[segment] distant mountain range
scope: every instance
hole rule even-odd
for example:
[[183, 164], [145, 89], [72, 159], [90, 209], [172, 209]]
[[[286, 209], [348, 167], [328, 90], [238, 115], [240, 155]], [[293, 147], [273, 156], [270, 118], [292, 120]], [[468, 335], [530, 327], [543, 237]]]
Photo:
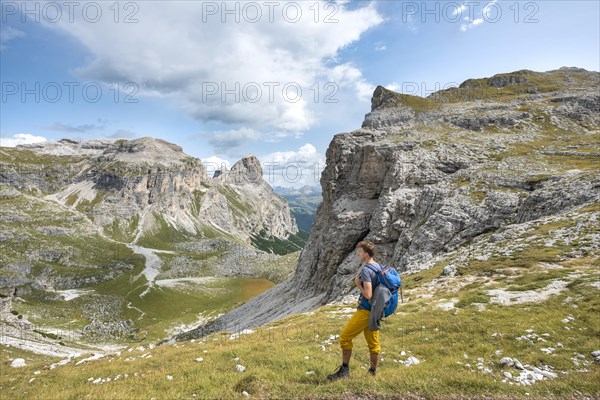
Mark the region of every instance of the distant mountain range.
[[286, 199], [300, 229], [310, 233], [310, 231], [315, 218], [318, 206], [322, 203], [322, 195], [320, 186], [308, 186], [306, 185], [299, 188], [295, 188], [276, 186], [273, 188], [275, 191]]

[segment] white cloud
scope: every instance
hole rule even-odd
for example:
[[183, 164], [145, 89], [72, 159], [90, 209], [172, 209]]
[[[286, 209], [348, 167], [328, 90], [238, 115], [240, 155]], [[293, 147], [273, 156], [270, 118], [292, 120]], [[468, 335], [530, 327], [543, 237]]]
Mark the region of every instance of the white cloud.
[[363, 76], [361, 71], [358, 68], [354, 67], [352, 63], [344, 63], [346, 64], [337, 65], [329, 71], [329, 79], [334, 82], [342, 88], [352, 88], [359, 100], [369, 102], [376, 86], [367, 81]]
[[[470, 5], [468, 12], [468, 16], [463, 17], [463, 20], [467, 21], [467, 23], [462, 23], [459, 28], [462, 33], [477, 26], [482, 24], [484, 21], [491, 22], [495, 22], [498, 18], [496, 7], [494, 6], [497, 0], [492, 0], [485, 4], [480, 14], [479, 13], [480, 17], [476, 18], [474, 16], [476, 10], [469, 9], [477, 2]], [[456, 9], [453, 14], [454, 15], [462, 14], [467, 8], [466, 3], [464, 3]]]
[[4, 137], [0, 134], [0, 146], [7, 147], [14, 147], [18, 145], [23, 144], [37, 143], [47, 141], [46, 137], [32, 135], [27, 133], [19, 133], [21, 134], [16, 134], [11, 137]]
[[298, 102], [289, 104], [283, 112], [279, 121], [274, 126], [287, 132], [299, 132], [307, 129], [314, 123], [314, 118], [308, 110], [306, 102], [304, 99], [300, 99]]
[[484, 6], [482, 12], [482, 16], [487, 20], [493, 20], [497, 18], [498, 16], [494, 14], [497, 12], [494, 6], [497, 1], [498, 0], [492, 0]]
[[455, 16], [461, 14], [465, 11], [467, 5], [463, 4], [458, 7], [455, 8], [452, 15]]
[[484, 22], [482, 18], [478, 18], [471, 21], [470, 21], [468, 17], [465, 17], [465, 21], [466, 20], [470, 22], [466, 24], [461, 24], [460, 31], [465, 31], [483, 23]]
[[386, 46], [385, 43], [381, 42], [377, 42], [375, 45], [375, 51], [382, 51], [386, 50]]
[[406, 17], [405, 22], [409, 31], [413, 32], [417, 32], [418, 30], [418, 29], [415, 23], [415, 19], [414, 19], [412, 14], [407, 14]]
[[[340, 0], [333, 18], [338, 21], [330, 24], [323, 21], [332, 11], [325, 7], [325, 1], [319, 1], [319, 22], [315, 23], [314, 2], [294, 2], [301, 7], [302, 16], [297, 23], [288, 22], [293, 10], [287, 12], [287, 22], [282, 16], [285, 3], [275, 2], [273, 22], [269, 20], [269, 9], [256, 2], [263, 13], [258, 23], [245, 22], [244, 18], [254, 17], [250, 12], [242, 13], [240, 23], [233, 21], [234, 16], [220, 13], [225, 5], [232, 7], [245, 3], [208, 2], [219, 7], [218, 15], [207, 15], [204, 2], [178, 2], [176, 7], [168, 1], [134, 3], [140, 7], [135, 16], [137, 23], [114, 23], [113, 18], [112, 3], [100, 3], [109, 18], [102, 18], [97, 24], [78, 20], [72, 23], [64, 21], [47, 26], [65, 31], [81, 42], [93, 55], [91, 62], [76, 71], [84, 79], [111, 82], [136, 82], [140, 88], [139, 94], [166, 97], [196, 119], [224, 124], [234, 127], [244, 126], [264, 130], [279, 129], [290, 136], [307, 129], [315, 123], [315, 103], [310, 89], [317, 81], [322, 87], [334, 66], [327, 63], [336, 57], [338, 51], [359, 40], [365, 31], [384, 21], [373, 2], [361, 7], [351, 6]], [[303, 90], [301, 101], [291, 102], [282, 95], [282, 88], [289, 83], [297, 83]], [[364, 97], [364, 78], [355, 74], [357, 95]], [[223, 89], [235, 90], [239, 98], [229, 95], [222, 99]], [[255, 102], [243, 101], [255, 99], [257, 92], [263, 95]], [[270, 87], [274, 87], [274, 96], [269, 99]], [[225, 23], [220, 22], [222, 17], [229, 20]]]
[[397, 92], [400, 87], [399, 83], [393, 82], [383, 86], [387, 89], [392, 91], [396, 91]]
[[92, 131], [95, 131], [104, 129], [106, 121], [98, 118], [96, 123], [81, 124], [79, 125], [67, 124], [56, 122], [43, 128], [54, 131], [58, 131], [72, 133], [88, 133]]
[[0, 51], [3, 51], [7, 49], [7, 43], [15, 39], [20, 38], [25, 36], [25, 32], [8, 26], [0, 29]]
[[300, 187], [305, 185], [312, 186], [320, 184], [320, 177], [325, 164], [323, 155], [317, 152], [316, 148], [311, 143], [306, 143], [295, 151], [279, 151], [258, 157], [262, 165], [264, 178], [271, 186]]
[[250, 128], [242, 127], [243, 128], [221, 131], [216, 131], [196, 134], [195, 137], [203, 137], [204, 139], [208, 139], [208, 143], [212, 145], [215, 151], [219, 154], [224, 154], [234, 157], [239, 155], [243, 147], [249, 143], [256, 141], [261, 137], [260, 133]]
[[307, 143], [302, 146], [296, 151], [274, 152], [262, 157], [265, 162], [273, 162], [281, 164], [284, 164], [292, 162], [309, 163], [316, 162], [320, 160], [320, 156], [317, 152], [315, 146], [309, 143]]
[[209, 177], [213, 176], [215, 171], [220, 170], [229, 170], [232, 164], [226, 159], [221, 158], [214, 155], [209, 157], [202, 159], [202, 162], [206, 169]]

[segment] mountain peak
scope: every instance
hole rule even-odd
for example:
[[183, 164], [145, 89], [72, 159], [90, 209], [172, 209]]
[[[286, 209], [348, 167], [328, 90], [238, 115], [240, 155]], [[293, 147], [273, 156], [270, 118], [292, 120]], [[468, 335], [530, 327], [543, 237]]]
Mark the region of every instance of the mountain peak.
[[37, 143], [17, 145], [17, 148], [31, 150], [39, 153], [60, 156], [86, 155], [95, 156], [100, 160], [114, 160], [137, 164], [137, 163], [160, 164], [166, 165], [177, 164], [192, 157], [184, 153], [182, 147], [162, 139], [147, 136], [130, 140], [124, 139], [105, 138], [82, 140], [63, 138], [57, 141], [50, 140]]
[[162, 139], [146, 136], [131, 140], [121, 139], [115, 141], [115, 145], [104, 152], [103, 156], [109, 156], [116, 160], [133, 163], [170, 164], [177, 163], [191, 157], [184, 153], [182, 147]]
[[145, 136], [124, 142], [131, 145], [139, 148], [160, 147], [166, 147], [176, 152], [184, 153], [181, 146], [175, 144], [159, 138], [154, 138], [149, 136]]
[[373, 111], [377, 109], [386, 107], [391, 106], [395, 106], [400, 105], [399, 99], [399, 93], [395, 92], [384, 87], [379, 84], [374, 91], [371, 101], [371, 110]]
[[600, 74], [596, 71], [589, 71], [582, 68], [564, 66], [558, 69], [541, 72], [525, 69], [496, 74], [490, 77], [472, 78], [465, 80], [457, 87], [451, 87], [434, 92], [425, 97], [395, 92], [380, 85], [374, 90], [371, 100], [371, 112], [366, 115], [363, 127], [380, 127], [390, 125], [409, 127], [416, 121], [424, 121], [429, 124], [436, 119], [439, 112], [444, 112], [443, 106], [455, 104], [464, 104], [483, 101], [498, 102], [505, 102], [513, 100], [527, 101], [528, 97], [534, 95], [550, 95], [554, 93], [572, 91], [584, 91], [591, 87], [596, 87]]
[[374, 91], [371, 101], [371, 112], [386, 108], [402, 108], [402, 107], [417, 111], [429, 111], [435, 108], [435, 105], [429, 100], [423, 97], [399, 93], [378, 85]]
[[263, 171], [260, 163], [257, 157], [252, 154], [241, 159], [234, 164], [228, 174], [228, 181], [235, 183], [258, 183], [262, 181]]

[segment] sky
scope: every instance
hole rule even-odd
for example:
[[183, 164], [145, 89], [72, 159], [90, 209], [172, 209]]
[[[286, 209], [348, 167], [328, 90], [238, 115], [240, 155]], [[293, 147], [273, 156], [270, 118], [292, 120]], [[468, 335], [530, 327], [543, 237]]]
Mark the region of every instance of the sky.
[[426, 96], [437, 90], [458, 85], [465, 80], [524, 69], [545, 71], [567, 66], [600, 71], [600, 10], [598, 1], [338, 1], [94, 1], [0, 1], [0, 147], [47, 140], [156, 137], [180, 145], [187, 154], [200, 158], [211, 171], [224, 164], [227, 169], [244, 156], [255, 155], [260, 161], [267, 180], [272, 186], [318, 186], [328, 146], [335, 134], [357, 130], [370, 109], [370, 99], [377, 84], [401, 93]]

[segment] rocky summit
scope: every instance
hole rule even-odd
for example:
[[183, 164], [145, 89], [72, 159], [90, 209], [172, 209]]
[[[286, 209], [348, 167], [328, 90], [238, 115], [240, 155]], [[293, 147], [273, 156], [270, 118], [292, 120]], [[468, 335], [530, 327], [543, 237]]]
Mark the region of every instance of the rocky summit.
[[[436, 92], [425, 98], [397, 93], [378, 85], [373, 94], [371, 108], [359, 129], [334, 135], [326, 152], [326, 166], [321, 176], [322, 198], [308, 242], [302, 251], [293, 276], [230, 312], [176, 338], [185, 339], [231, 326], [246, 328], [263, 324], [294, 313], [308, 311], [343, 298], [354, 288], [352, 282], [360, 266], [354, 251], [356, 244], [362, 239], [374, 241], [381, 252], [376, 259], [405, 273], [421, 271], [438, 264], [446, 264], [448, 275], [460, 274], [461, 268], [483, 260], [511, 256], [533, 246], [550, 247], [565, 260], [597, 256], [600, 242], [598, 225], [600, 193], [600, 73], [572, 67], [543, 72], [524, 70], [467, 80], [458, 86]], [[544, 224], [556, 226], [556, 237], [549, 242], [538, 234]]]

